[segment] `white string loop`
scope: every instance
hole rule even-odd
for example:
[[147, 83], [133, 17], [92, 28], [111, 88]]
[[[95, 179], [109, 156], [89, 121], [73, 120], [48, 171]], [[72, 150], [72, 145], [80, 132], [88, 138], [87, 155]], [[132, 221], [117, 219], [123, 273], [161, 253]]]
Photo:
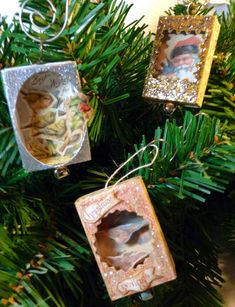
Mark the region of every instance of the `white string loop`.
[[118, 180], [114, 185], [114, 186], [116, 185], [127, 177], [131, 174], [141, 169], [143, 169], [152, 166], [156, 159], [159, 153], [159, 149], [157, 145], [153, 144], [153, 142], [157, 142], [155, 140], [154, 141], [148, 144], [140, 149], [136, 152], [123, 163], [118, 167], [115, 171], [108, 179], [105, 185], [105, 189], [107, 189], [109, 183], [114, 176], [130, 161], [136, 156], [140, 153], [145, 151], [147, 148], [152, 147], [154, 148], [156, 152], [151, 162], [147, 164], [140, 166], [130, 171]]

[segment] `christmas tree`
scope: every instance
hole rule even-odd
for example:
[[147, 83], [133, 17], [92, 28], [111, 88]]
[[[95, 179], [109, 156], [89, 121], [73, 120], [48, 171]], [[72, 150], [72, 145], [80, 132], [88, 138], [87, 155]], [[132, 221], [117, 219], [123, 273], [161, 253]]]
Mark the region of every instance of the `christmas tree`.
[[[61, 37], [50, 43], [44, 43], [43, 62], [75, 61], [81, 78], [83, 91], [89, 98], [89, 103], [94, 112], [88, 123], [92, 157], [91, 161], [70, 166], [70, 176], [60, 180], [55, 179], [52, 170], [29, 173], [23, 169], [11, 123], [2, 81], [0, 87], [0, 304], [4, 306], [111, 306], [203, 306], [208, 307], [225, 306], [217, 288], [223, 281], [218, 263], [217, 233], [223, 241], [229, 241], [234, 249], [235, 214], [231, 205], [233, 194], [232, 186], [235, 156], [234, 140], [235, 74], [234, 40], [235, 24], [235, 2], [231, 3], [229, 14], [220, 18], [221, 31], [206, 93], [204, 99], [201, 116], [197, 110], [180, 107], [168, 118], [158, 104], [148, 103], [142, 98], [142, 91], [152, 49], [151, 35], [144, 34], [145, 26], [136, 21], [129, 25], [125, 25], [125, 19], [131, 7], [122, 2], [104, 0], [97, 4], [87, 0], [70, 0], [68, 23]], [[141, 169], [137, 172], [144, 180], [175, 262], [178, 276], [176, 280], [154, 288], [152, 301], [142, 302], [137, 295], [111, 302], [109, 298], [75, 208], [74, 203], [78, 197], [103, 188], [108, 178], [124, 160], [151, 141], [165, 139], [165, 142], [156, 142], [160, 152], [152, 167]], [[3, 16], [0, 21], [0, 49], [1, 69], [33, 64], [38, 61], [40, 54], [38, 43], [31, 40], [22, 31], [17, 18], [9, 25]], [[126, 165], [112, 183], [131, 170], [151, 161], [151, 154], [147, 151]], [[38, 24], [45, 25], [51, 17], [46, 1], [33, 1], [28, 8], [32, 11], [37, 10], [47, 19], [37, 18]], [[57, 10], [57, 18], [50, 33], [59, 32], [63, 23], [65, 11], [65, 1], [52, 1]], [[187, 14], [186, 5], [177, 5], [167, 13], [177, 15]], [[206, 10], [202, 8], [197, 14], [205, 14]]]

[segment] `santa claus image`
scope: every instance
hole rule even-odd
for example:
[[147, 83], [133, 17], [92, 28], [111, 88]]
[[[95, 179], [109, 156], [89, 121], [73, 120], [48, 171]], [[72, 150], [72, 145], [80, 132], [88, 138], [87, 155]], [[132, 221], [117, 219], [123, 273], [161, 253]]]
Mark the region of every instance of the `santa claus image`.
[[177, 78], [181, 80], [186, 79], [192, 82], [196, 82], [197, 78], [196, 73], [198, 69], [197, 65], [200, 60], [199, 56], [200, 52], [200, 43], [201, 41], [198, 35], [185, 35], [183, 39], [176, 41], [177, 36], [176, 34], [172, 34], [170, 39], [171, 40], [167, 41], [168, 49], [167, 64], [165, 64], [162, 70], [162, 76], [173, 78]]

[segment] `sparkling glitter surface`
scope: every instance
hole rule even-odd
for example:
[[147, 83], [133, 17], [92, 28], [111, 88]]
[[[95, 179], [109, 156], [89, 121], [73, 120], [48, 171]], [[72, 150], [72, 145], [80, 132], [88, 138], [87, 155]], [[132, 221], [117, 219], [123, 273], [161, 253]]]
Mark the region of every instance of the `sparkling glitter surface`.
[[[144, 183], [141, 177], [135, 177], [124, 181], [114, 186], [109, 187], [84, 196], [80, 198], [76, 201], [76, 207], [97, 262], [99, 268], [104, 280], [111, 299], [115, 300], [125, 296], [140, 292], [152, 287], [176, 278], [174, 263], [167, 245]], [[114, 212], [134, 212], [137, 216], [141, 217], [148, 223], [151, 237], [152, 247], [146, 259], [134, 268], [129, 268], [128, 270], [118, 269], [103, 262], [97, 248], [96, 235], [99, 226], [105, 218], [112, 217]], [[88, 222], [86, 211], [94, 218]], [[110, 203], [105, 200], [114, 199]]]
[[[217, 40], [219, 34], [220, 26], [216, 16], [163, 16], [165, 17], [160, 17], [153, 49], [153, 51], [143, 91], [143, 97], [149, 99], [154, 102], [162, 103], [170, 101], [190, 107], [201, 107], [209, 76]], [[199, 63], [193, 65], [193, 73], [194, 77], [189, 78], [185, 77], [185, 79], [176, 77], [169, 74], [164, 75], [158, 71], [162, 64], [161, 60], [167, 61], [165, 60], [163, 55], [167, 56], [169, 40], [165, 40], [170, 35], [178, 35], [178, 37], [182, 37], [182, 35], [189, 35], [192, 37], [197, 35], [201, 37], [199, 57]]]
[[33, 171], [51, 168], [56, 168], [61, 166], [83, 162], [91, 159], [89, 141], [86, 126], [84, 130], [83, 142], [80, 151], [68, 161], [64, 165], [64, 163], [57, 165], [49, 165], [41, 162], [29, 153], [24, 142], [19, 128], [20, 120], [18, 113], [16, 111], [18, 96], [20, 91], [29, 78], [40, 73], [46, 73], [48, 72], [57, 74], [61, 76], [79, 91], [81, 91], [81, 86], [79, 77], [77, 71], [75, 62], [67, 61], [69, 62], [63, 62], [42, 64], [11, 68], [5, 69], [1, 71], [5, 91], [15, 134], [24, 168], [28, 171]]

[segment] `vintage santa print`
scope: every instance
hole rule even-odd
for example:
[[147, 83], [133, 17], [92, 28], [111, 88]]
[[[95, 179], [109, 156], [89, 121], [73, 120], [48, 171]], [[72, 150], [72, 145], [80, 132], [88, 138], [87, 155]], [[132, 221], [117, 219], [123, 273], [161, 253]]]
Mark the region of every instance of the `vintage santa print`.
[[162, 41], [161, 50], [156, 58], [156, 76], [163, 78], [177, 78], [180, 80], [186, 79], [192, 82], [197, 82], [197, 73], [199, 66], [200, 60], [201, 44], [203, 41], [202, 35], [168, 33], [166, 30]]
[[165, 17], [160, 17], [153, 51], [148, 72], [145, 83], [143, 97], [160, 102], [172, 102], [176, 104], [181, 104], [185, 106], [196, 107], [200, 107], [202, 103], [208, 80], [220, 27], [216, 16], [169, 16]]

